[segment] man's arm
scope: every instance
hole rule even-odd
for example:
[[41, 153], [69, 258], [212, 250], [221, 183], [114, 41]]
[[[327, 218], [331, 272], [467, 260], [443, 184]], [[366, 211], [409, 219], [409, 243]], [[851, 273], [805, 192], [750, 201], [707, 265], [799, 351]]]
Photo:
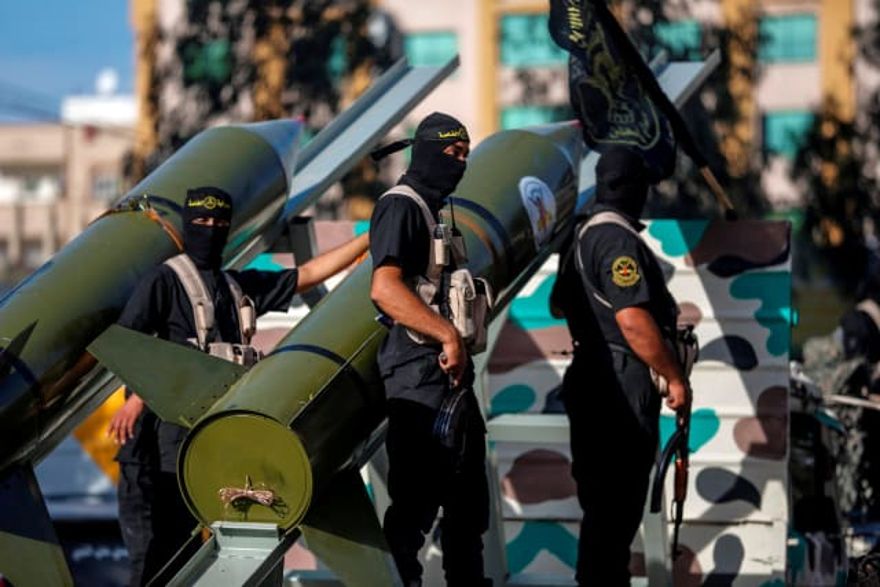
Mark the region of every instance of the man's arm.
[[421, 334], [429, 336], [441, 342], [443, 346], [443, 356], [441, 356], [441, 368], [452, 376], [454, 385], [460, 383], [467, 361], [467, 357], [463, 342], [459, 333], [452, 323], [433, 311], [405, 284], [401, 267], [393, 264], [385, 264], [373, 270], [370, 296], [374, 303], [387, 315], [400, 324]]
[[686, 405], [689, 400], [687, 386], [679, 366], [673, 354], [666, 344], [657, 323], [649, 312], [638, 305], [621, 309], [615, 313], [615, 319], [629, 345], [639, 358], [667, 380], [669, 385], [669, 394], [667, 398], [667, 404], [671, 409], [678, 410]]
[[593, 280], [614, 309], [616, 321], [629, 346], [642, 361], [667, 380], [669, 392], [666, 405], [678, 411], [688, 403], [687, 386], [675, 357], [666, 344], [661, 331], [651, 313], [644, 306], [651, 301], [651, 292], [646, 279], [643, 275], [643, 268], [647, 266], [647, 250], [637, 237], [620, 227], [608, 225], [598, 227], [592, 233], [597, 240], [592, 249], [587, 244], [588, 238], [581, 241], [581, 254], [584, 259], [594, 259], [590, 273], [584, 274], [585, 286], [589, 287]]
[[[138, 284], [125, 306], [117, 322], [121, 326], [144, 333], [154, 333], [159, 330], [159, 323], [166, 320], [163, 309], [168, 307], [167, 272], [160, 266]], [[135, 423], [143, 411], [144, 401], [129, 387], [130, 394], [123, 405], [112, 417], [106, 434], [118, 445], [124, 444], [134, 436]]]
[[369, 236], [365, 233], [345, 243], [310, 260], [298, 268], [297, 292], [303, 292], [323, 282], [330, 277], [341, 271], [350, 265], [361, 255], [366, 251], [369, 245]]

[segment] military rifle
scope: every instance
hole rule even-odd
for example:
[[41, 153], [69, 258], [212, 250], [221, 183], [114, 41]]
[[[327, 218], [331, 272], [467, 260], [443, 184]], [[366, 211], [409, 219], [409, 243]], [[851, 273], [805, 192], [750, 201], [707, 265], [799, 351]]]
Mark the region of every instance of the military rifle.
[[681, 553], [678, 547], [680, 528], [683, 520], [684, 504], [687, 494], [689, 462], [689, 437], [691, 413], [691, 403], [690, 402], [676, 415], [676, 429], [664, 448], [657, 462], [657, 471], [652, 485], [650, 513], [659, 513], [662, 507], [663, 485], [670, 463], [675, 459], [675, 467], [673, 489], [673, 538], [671, 550], [671, 557], [674, 562]]
[[688, 401], [676, 414], [676, 429], [663, 449], [657, 463], [657, 468], [651, 492], [650, 513], [657, 513], [661, 510], [663, 486], [667, 471], [673, 458], [675, 459], [675, 468], [673, 488], [673, 539], [670, 558], [674, 561], [680, 554], [678, 546], [680, 528], [683, 520], [684, 504], [687, 494], [689, 462], [689, 438], [693, 395], [689, 379], [690, 375], [699, 355], [699, 344], [692, 325], [682, 325], [677, 329], [675, 349], [687, 385]]

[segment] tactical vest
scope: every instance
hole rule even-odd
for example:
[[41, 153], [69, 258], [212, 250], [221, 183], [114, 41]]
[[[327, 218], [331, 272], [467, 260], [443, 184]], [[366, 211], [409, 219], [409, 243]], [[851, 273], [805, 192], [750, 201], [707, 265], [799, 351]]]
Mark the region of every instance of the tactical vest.
[[[692, 325], [677, 326], [675, 333], [663, 332], [665, 341], [677, 359], [686, 380], [690, 377], [693, 367], [699, 356], [699, 343]], [[603, 224], [614, 224], [623, 228], [641, 240], [641, 236], [623, 216], [613, 211], [603, 211], [594, 215], [578, 229], [575, 244], [575, 261], [579, 272], [584, 275], [584, 265], [579, 244], [590, 228]], [[668, 380], [653, 369], [649, 367], [652, 382], [660, 394], [664, 396], [668, 394]], [[590, 283], [590, 294], [602, 305], [610, 310], [614, 306]], [[622, 349], [631, 354], [631, 349]]]
[[[463, 237], [452, 227], [444, 223], [437, 223], [426, 202], [415, 190], [404, 184], [399, 184], [380, 196], [397, 195], [403, 196], [418, 204], [428, 228], [429, 250], [425, 274], [407, 280], [407, 284], [430, 309], [450, 320], [456, 328], [472, 354], [484, 351], [487, 343], [487, 323], [492, 303], [490, 286], [485, 279], [473, 277], [468, 269], [459, 267], [467, 263], [467, 255]], [[408, 337], [419, 345], [438, 344], [436, 340], [406, 327]]]
[[173, 270], [182, 284], [192, 306], [196, 337], [189, 339], [190, 343], [202, 351], [225, 360], [249, 367], [256, 363], [261, 357], [260, 353], [249, 343], [256, 330], [256, 311], [253, 301], [245, 295], [237, 282], [226, 272], [222, 273], [229, 287], [237, 311], [242, 344], [223, 342], [209, 342], [209, 336], [215, 327], [215, 310], [212, 298], [197, 268], [188, 255], [181, 254], [166, 260], [165, 264]]

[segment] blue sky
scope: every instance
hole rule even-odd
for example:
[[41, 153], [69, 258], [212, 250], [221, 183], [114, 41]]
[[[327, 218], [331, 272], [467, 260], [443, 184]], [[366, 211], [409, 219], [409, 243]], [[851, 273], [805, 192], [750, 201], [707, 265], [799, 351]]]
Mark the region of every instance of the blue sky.
[[[120, 78], [120, 92], [131, 92], [133, 85], [134, 55], [133, 32], [129, 23], [129, 0], [1, 0], [0, 5], [0, 116], [8, 117], [14, 115], [39, 118], [44, 110], [56, 113], [62, 97], [69, 94], [93, 93], [95, 77], [105, 67], [115, 68]], [[38, 112], [29, 115], [29, 107]]]

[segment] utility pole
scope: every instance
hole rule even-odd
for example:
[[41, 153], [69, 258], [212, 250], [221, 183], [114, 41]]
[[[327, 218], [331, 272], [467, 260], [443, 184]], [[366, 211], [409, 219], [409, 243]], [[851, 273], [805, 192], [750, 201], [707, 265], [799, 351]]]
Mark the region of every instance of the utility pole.
[[254, 111], [254, 120], [278, 119], [285, 115], [282, 102], [282, 95], [286, 85], [287, 56], [289, 48], [289, 36], [284, 23], [288, 7], [274, 3], [264, 9], [269, 22], [266, 33], [263, 37], [257, 39], [254, 46], [253, 55], [257, 73], [253, 89]]
[[156, 70], [157, 58], [156, 51], [159, 38], [157, 4], [157, 0], [131, 0], [131, 24], [135, 32], [136, 56], [135, 90], [138, 107], [138, 118], [136, 123], [131, 176], [134, 182], [138, 181], [146, 174], [146, 160], [158, 147], [158, 112], [156, 80]]
[[730, 61], [728, 85], [728, 90], [738, 110], [738, 117], [733, 121], [718, 124], [725, 127], [719, 135], [721, 137], [720, 148], [727, 161], [728, 171], [732, 177], [743, 177], [748, 174], [754, 141], [757, 110], [755, 94], [755, 82], [757, 71], [757, 51], [759, 36], [758, 6], [756, 0], [722, 0], [722, 16], [725, 27], [731, 32], [728, 42], [728, 52]]

